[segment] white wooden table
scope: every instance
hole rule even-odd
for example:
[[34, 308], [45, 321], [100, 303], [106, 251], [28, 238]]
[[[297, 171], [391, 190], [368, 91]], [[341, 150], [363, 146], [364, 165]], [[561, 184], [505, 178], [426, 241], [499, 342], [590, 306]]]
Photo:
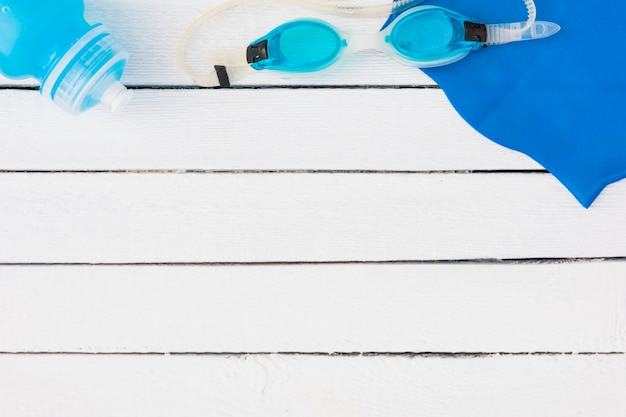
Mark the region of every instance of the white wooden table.
[[[88, 0], [87, 19], [104, 22], [133, 54], [124, 81], [136, 91], [133, 102], [117, 117], [100, 108], [78, 118], [66, 115], [39, 96], [32, 81], [0, 81], [0, 417], [263, 416], [581, 416], [624, 417], [626, 407], [626, 181], [610, 186], [589, 210], [583, 209], [558, 181], [525, 156], [500, 147], [473, 131], [452, 109], [441, 90], [423, 74], [373, 52], [356, 55], [332, 72], [286, 79], [276, 74], [255, 74], [233, 89], [196, 89], [178, 70], [173, 59], [178, 38], [188, 23], [218, 2], [213, 0]], [[223, 18], [221, 38], [257, 36], [285, 13], [283, 6], [253, 5]], [[344, 25], [377, 27], [382, 19], [338, 20]]]

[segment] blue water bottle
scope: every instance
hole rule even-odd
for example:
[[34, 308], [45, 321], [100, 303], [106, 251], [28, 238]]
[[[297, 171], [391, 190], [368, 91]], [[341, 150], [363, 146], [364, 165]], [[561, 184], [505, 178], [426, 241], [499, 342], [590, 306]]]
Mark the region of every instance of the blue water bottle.
[[110, 107], [115, 112], [122, 108], [131, 97], [131, 92], [119, 82], [129, 55], [119, 42], [113, 38], [102, 24], [90, 25], [84, 20], [84, 0], [0, 0], [0, 72], [8, 78], [17, 79], [33, 77], [41, 83], [40, 94], [52, 99], [56, 104], [69, 113], [78, 114], [100, 103]]

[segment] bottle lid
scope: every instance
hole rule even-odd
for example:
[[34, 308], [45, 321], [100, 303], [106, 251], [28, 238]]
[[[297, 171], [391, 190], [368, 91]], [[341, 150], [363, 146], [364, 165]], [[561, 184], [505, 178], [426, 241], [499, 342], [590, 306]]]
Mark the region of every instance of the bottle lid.
[[108, 106], [111, 110], [113, 114], [117, 113], [126, 106], [126, 105], [132, 98], [133, 92], [127, 89], [123, 84], [118, 81], [115, 81], [105, 91], [100, 99], [101, 104]]

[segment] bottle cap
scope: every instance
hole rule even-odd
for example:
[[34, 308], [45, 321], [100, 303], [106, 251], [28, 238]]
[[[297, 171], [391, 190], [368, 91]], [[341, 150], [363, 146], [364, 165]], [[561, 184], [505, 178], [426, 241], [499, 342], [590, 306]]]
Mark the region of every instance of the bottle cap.
[[118, 81], [115, 81], [105, 91], [99, 101], [104, 105], [108, 106], [111, 110], [113, 114], [117, 113], [126, 106], [126, 105], [132, 98], [133, 92], [127, 89], [123, 84]]

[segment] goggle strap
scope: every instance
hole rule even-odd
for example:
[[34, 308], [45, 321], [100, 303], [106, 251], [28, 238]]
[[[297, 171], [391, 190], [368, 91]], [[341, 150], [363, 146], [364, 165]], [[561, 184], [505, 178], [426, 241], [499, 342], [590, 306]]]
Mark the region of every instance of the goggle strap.
[[204, 87], [230, 87], [231, 83], [247, 76], [256, 71], [253, 68], [246, 64], [245, 66], [228, 66], [219, 64], [215, 64], [209, 72], [203, 75], [196, 75], [192, 80], [198, 85]]
[[[352, 3], [342, 2], [343, 0], [334, 1], [324, 0], [270, 0], [275, 2], [296, 4], [316, 10], [320, 12], [346, 16], [361, 17], [385, 16], [405, 10], [423, 1], [424, 0], [397, 0], [391, 3], [376, 4], [368, 5], [360, 5]], [[178, 44], [176, 55], [177, 64], [183, 73], [196, 82], [199, 79], [207, 80], [212, 78], [207, 76], [203, 77], [196, 76], [187, 65], [186, 56], [188, 46], [197, 31], [208, 21], [229, 9], [249, 3], [256, 2], [260, 0], [230, 0], [225, 3], [206, 12], [194, 21], [184, 32]]]
[[230, 78], [226, 67], [221, 65], [215, 65], [214, 67], [215, 71], [219, 84], [220, 87], [230, 87], [231, 85]]
[[205, 51], [201, 55], [202, 61], [206, 63], [208, 67], [214, 69], [203, 76], [198, 76], [194, 77], [194, 82], [200, 86], [209, 87], [229, 87], [231, 83], [248, 75], [254, 71], [248, 64], [246, 56], [246, 48], [217, 48]]
[[486, 45], [501, 45], [507, 43], [519, 41], [539, 39], [551, 36], [560, 30], [560, 26], [556, 23], [543, 21], [535, 21], [529, 26], [524, 22], [520, 22], [504, 24], [490, 24], [486, 25], [487, 29], [487, 38]]

